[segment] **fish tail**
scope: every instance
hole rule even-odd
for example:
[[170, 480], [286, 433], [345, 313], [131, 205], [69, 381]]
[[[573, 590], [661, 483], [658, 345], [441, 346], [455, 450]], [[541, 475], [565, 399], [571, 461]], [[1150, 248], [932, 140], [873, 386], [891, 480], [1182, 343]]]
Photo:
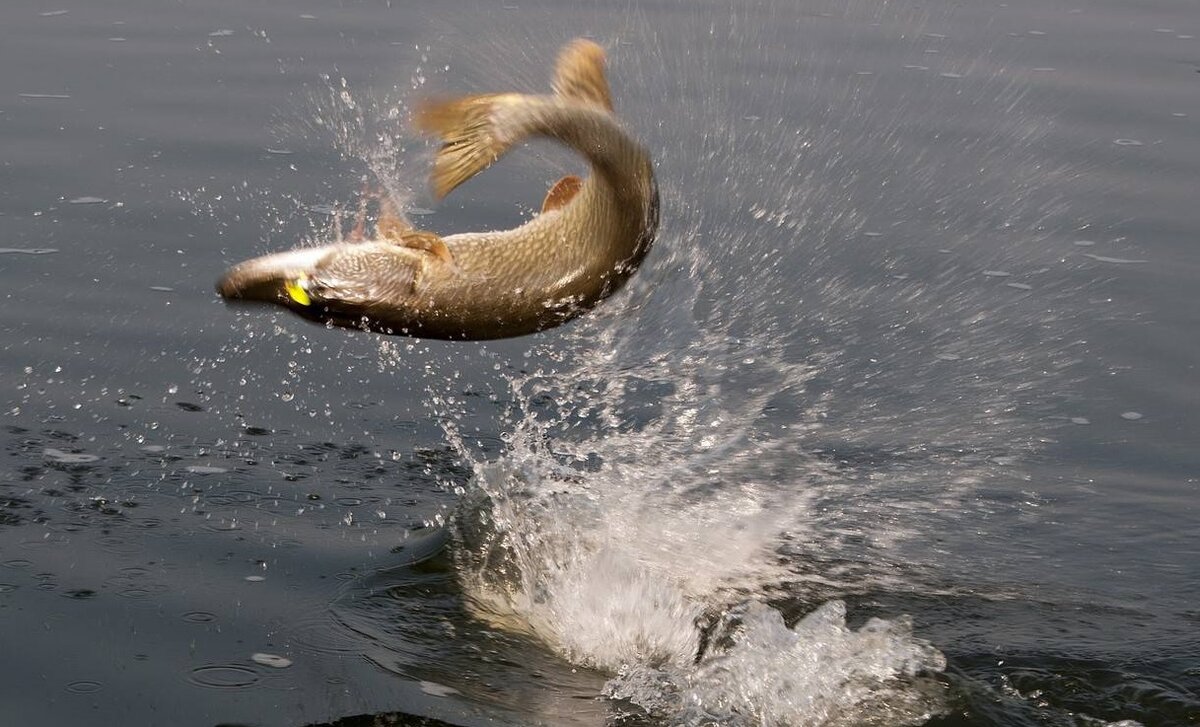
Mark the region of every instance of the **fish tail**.
[[475, 95], [451, 99], [427, 100], [419, 105], [414, 116], [414, 124], [418, 130], [440, 137], [443, 143], [434, 162], [431, 179], [434, 194], [439, 199], [498, 160], [512, 146], [531, 133], [547, 133], [549, 129], [538, 129], [539, 108], [558, 106], [564, 110], [583, 107], [593, 112], [612, 112], [611, 92], [604, 72], [605, 54], [600, 45], [585, 39], [577, 39], [567, 44], [558, 56], [553, 82], [554, 97], [532, 96], [513, 93]]
[[414, 117], [414, 124], [419, 131], [439, 136], [444, 142], [435, 160], [431, 177], [434, 194], [440, 199], [461, 184], [488, 167], [507, 151], [513, 140], [506, 140], [497, 135], [496, 125], [491, 120], [497, 107], [518, 102], [521, 96], [516, 94], [487, 94], [444, 100], [427, 100], [420, 104]]

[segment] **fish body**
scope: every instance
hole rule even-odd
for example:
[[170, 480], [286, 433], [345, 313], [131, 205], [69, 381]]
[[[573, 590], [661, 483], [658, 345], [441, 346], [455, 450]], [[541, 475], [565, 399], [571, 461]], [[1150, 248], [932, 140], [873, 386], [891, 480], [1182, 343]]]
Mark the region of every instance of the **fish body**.
[[515, 229], [441, 236], [414, 228], [384, 199], [374, 239], [356, 239], [262, 256], [236, 265], [218, 282], [218, 293], [227, 300], [276, 303], [314, 321], [396, 335], [475, 340], [518, 336], [556, 326], [591, 308], [620, 287], [637, 269], [653, 242], [658, 222], [658, 194], [649, 153], [625, 131], [613, 113], [601, 47], [589, 41], [576, 39], [559, 54], [552, 95], [493, 94], [422, 104], [415, 116], [416, 127], [443, 139], [431, 176], [434, 194], [440, 198], [490, 165], [516, 143], [533, 136], [553, 139], [580, 153], [589, 162], [590, 174], [584, 179], [565, 177], [550, 190], [539, 215]]

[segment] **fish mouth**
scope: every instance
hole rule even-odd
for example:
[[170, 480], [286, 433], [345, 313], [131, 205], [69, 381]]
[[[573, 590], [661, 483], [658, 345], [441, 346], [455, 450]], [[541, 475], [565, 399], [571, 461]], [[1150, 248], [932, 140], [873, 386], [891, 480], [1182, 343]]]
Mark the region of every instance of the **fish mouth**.
[[334, 246], [305, 248], [266, 255], [240, 263], [232, 267], [217, 281], [216, 291], [221, 298], [232, 303], [274, 303], [292, 307], [293, 302], [302, 306], [310, 305], [304, 301], [305, 291], [296, 283], [310, 278], [320, 261], [329, 254]]

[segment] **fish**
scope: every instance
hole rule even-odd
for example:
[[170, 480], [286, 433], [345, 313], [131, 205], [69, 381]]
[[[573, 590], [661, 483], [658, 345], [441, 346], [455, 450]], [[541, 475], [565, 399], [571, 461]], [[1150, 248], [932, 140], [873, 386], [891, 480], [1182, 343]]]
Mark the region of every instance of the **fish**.
[[588, 311], [621, 288], [640, 266], [656, 237], [659, 220], [659, 196], [651, 156], [617, 119], [605, 70], [606, 52], [595, 42], [580, 38], [567, 43], [558, 53], [549, 94], [497, 93], [421, 101], [412, 116], [415, 128], [442, 141], [429, 174], [433, 195], [439, 200], [487, 168], [520, 142], [538, 137], [555, 141], [580, 154], [590, 166], [585, 178], [568, 174], [550, 187], [538, 214], [514, 229], [445, 235], [414, 228], [389, 195], [381, 192], [374, 234], [365, 234], [363, 201], [356, 226], [347, 239], [265, 255], [234, 265], [217, 281], [217, 293], [226, 301], [276, 304], [314, 322], [390, 335], [452, 340], [484, 340], [520, 336], [556, 327]]

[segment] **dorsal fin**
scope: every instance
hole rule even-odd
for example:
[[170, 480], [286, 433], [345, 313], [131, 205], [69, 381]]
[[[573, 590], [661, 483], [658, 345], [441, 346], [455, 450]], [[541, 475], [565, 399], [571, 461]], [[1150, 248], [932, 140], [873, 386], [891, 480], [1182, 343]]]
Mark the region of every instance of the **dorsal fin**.
[[580, 38], [572, 41], [563, 48], [558, 57], [552, 87], [557, 96], [584, 104], [601, 108], [611, 112], [613, 108], [611, 93], [605, 74], [605, 52], [601, 46], [592, 41]]
[[543, 201], [541, 212], [544, 213], [564, 207], [575, 197], [582, 187], [583, 181], [580, 177], [573, 175], [566, 175], [558, 180], [549, 190]]

